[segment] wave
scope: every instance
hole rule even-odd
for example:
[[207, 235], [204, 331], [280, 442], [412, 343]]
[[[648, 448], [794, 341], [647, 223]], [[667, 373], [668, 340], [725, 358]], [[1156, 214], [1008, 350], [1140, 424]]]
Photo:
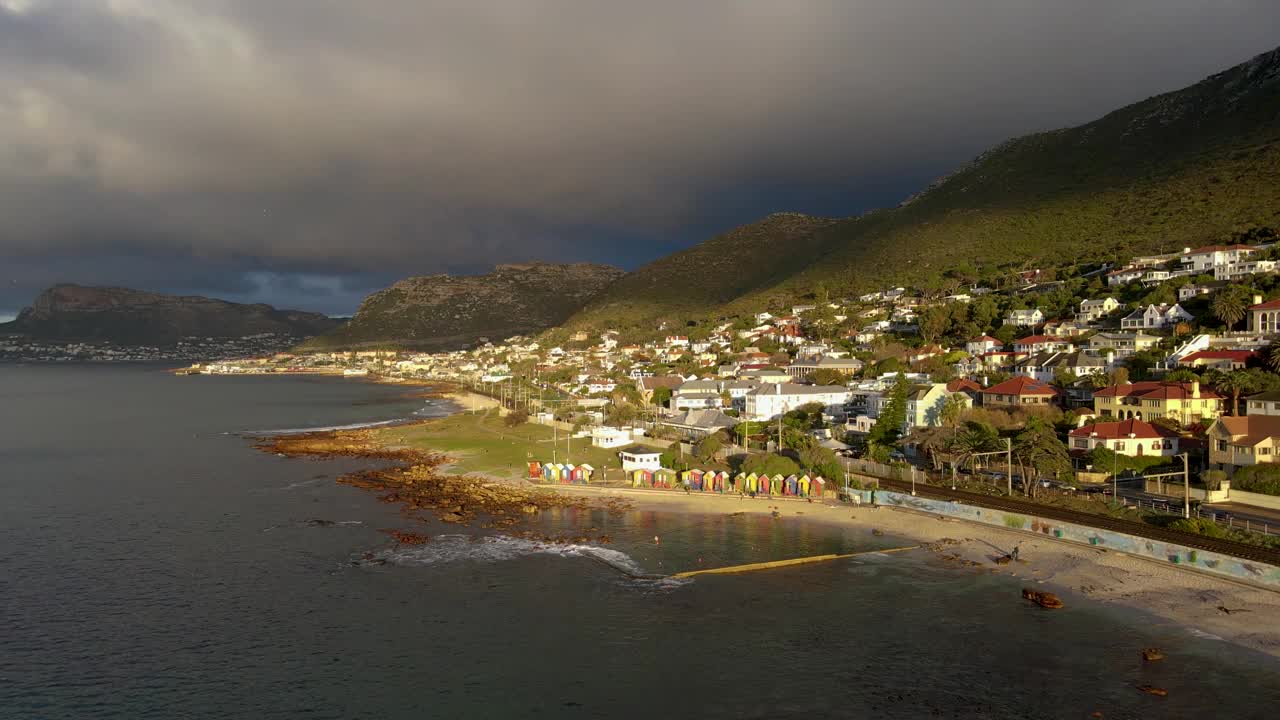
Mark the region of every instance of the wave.
[[246, 430], [231, 434], [254, 436], [272, 436], [302, 434], [317, 432], [352, 430], [384, 426], [408, 422], [406, 418], [339, 425], [300, 428], [292, 428], [268, 430]]
[[1202, 639], [1216, 641], [1224, 641], [1223, 637], [1195, 628], [1188, 628], [1188, 632], [1195, 637]]
[[624, 552], [592, 545], [578, 544], [559, 544], [506, 536], [439, 535], [425, 545], [401, 546], [375, 553], [375, 557], [388, 563], [405, 566], [426, 566], [466, 561], [496, 563], [534, 555], [556, 555], [568, 558], [587, 558], [606, 565], [633, 579], [650, 580], [667, 579], [663, 576], [649, 574]]

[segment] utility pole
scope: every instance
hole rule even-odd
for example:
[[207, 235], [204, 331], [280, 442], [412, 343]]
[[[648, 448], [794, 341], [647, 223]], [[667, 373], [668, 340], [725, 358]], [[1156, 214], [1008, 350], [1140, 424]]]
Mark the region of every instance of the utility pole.
[[1006, 443], [1007, 447], [1006, 451], [1007, 475], [1007, 492], [1010, 497], [1012, 497], [1012, 444], [1011, 438], [1006, 438]]
[[1189, 477], [1189, 456], [1187, 452], [1183, 452], [1181, 455], [1183, 461], [1184, 469], [1183, 473], [1184, 477], [1184, 518], [1190, 518], [1190, 500]]

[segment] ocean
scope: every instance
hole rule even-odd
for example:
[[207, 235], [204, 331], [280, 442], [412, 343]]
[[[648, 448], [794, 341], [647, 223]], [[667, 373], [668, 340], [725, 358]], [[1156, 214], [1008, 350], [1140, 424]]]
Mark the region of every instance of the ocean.
[[[894, 539], [802, 520], [632, 511], [620, 515], [568, 509], [545, 514], [534, 523], [539, 532], [612, 536], [613, 543], [552, 547], [483, 530], [413, 522], [368, 492], [334, 483], [338, 474], [366, 466], [362, 460], [290, 460], [256, 451], [241, 433], [382, 422], [450, 412], [446, 403], [411, 397], [408, 389], [350, 380], [295, 377], [174, 377], [153, 366], [85, 365], [0, 366], [0, 718], [1025, 718], [1265, 717], [1280, 703], [1280, 662], [1144, 614], [1069, 595], [1066, 611], [1046, 612], [1020, 599], [1018, 579], [958, 569], [925, 552], [885, 555], [745, 575], [702, 577], [684, 582], [634, 580], [616, 569], [662, 574], [691, 568], [893, 546]], [[432, 542], [399, 548], [381, 529], [424, 531]], [[1162, 647], [1168, 660], [1144, 666], [1139, 649]], [[1169, 689], [1165, 699], [1137, 691], [1144, 683]]]

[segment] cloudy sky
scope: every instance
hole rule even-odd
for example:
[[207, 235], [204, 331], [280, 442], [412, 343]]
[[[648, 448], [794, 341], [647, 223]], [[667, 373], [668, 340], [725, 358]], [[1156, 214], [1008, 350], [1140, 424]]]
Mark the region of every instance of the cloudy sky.
[[504, 260], [601, 261], [631, 267], [777, 209], [845, 216], [894, 202], [1007, 136], [1084, 122], [1115, 107], [1188, 84], [1275, 46], [1280, 4], [1274, 0], [832, 0], [606, 2], [600, 0], [0, 0], [0, 316], [16, 311], [47, 284], [64, 281], [197, 293], [340, 313], [351, 311], [366, 292], [400, 276], [445, 271], [476, 273]]

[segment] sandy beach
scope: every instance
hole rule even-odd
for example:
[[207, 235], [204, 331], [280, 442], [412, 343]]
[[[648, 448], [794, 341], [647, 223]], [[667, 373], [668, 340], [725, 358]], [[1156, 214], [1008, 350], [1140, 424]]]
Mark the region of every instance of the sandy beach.
[[[1280, 592], [1235, 582], [1117, 552], [1054, 540], [1042, 535], [976, 524], [898, 508], [842, 505], [832, 500], [819, 502], [653, 491], [561, 485], [552, 487], [560, 492], [629, 500], [639, 508], [673, 512], [718, 513], [780, 513], [779, 521], [817, 522], [875, 530], [923, 545], [921, 552], [934, 552], [970, 571], [1003, 573], [1023, 579], [1029, 586], [1062, 594], [1069, 610], [1072, 603], [1091, 600], [1127, 606], [1249, 648], [1280, 657]], [[1020, 544], [1020, 560], [1011, 565], [996, 565], [994, 560]]]

